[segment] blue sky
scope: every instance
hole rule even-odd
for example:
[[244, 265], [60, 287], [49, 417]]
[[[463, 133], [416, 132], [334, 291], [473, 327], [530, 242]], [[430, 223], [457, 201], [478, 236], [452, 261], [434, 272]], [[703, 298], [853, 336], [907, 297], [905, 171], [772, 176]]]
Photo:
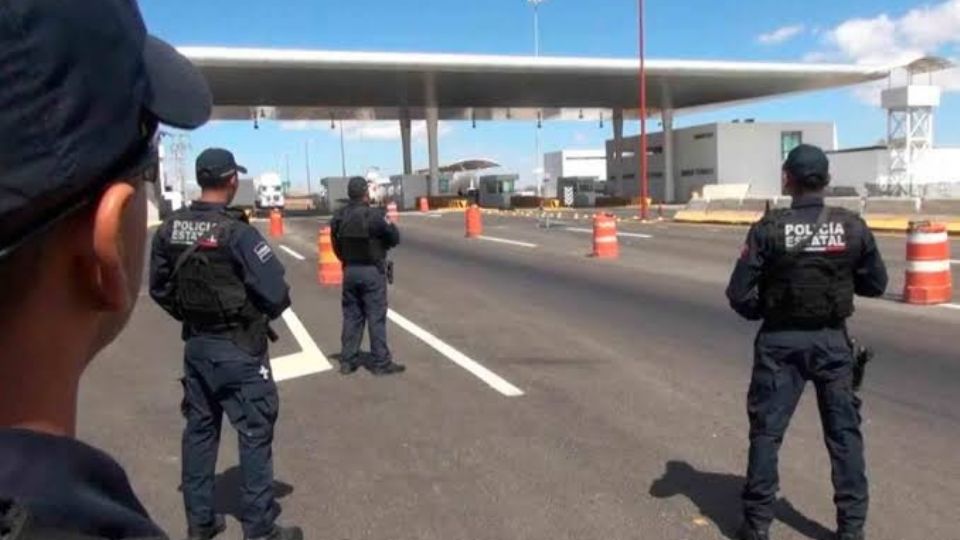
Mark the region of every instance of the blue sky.
[[[442, 1], [438, 0], [139, 0], [150, 31], [174, 44], [306, 48], [345, 50], [530, 54], [533, 49], [532, 12], [525, 0]], [[851, 62], [890, 57], [906, 49], [960, 57], [960, 0], [937, 0], [927, 3], [904, 0], [807, 0], [800, 2], [757, 0], [647, 0], [648, 57], [665, 58], [791, 61], [814, 58]], [[276, 169], [285, 174], [288, 155], [293, 185], [305, 185], [305, 145], [309, 144], [312, 178], [341, 174], [339, 138], [328, 126], [313, 130], [290, 130], [272, 122], [255, 131], [249, 123], [216, 122], [191, 134], [193, 154], [212, 145], [230, 147], [253, 174]], [[637, 50], [636, 0], [547, 0], [541, 8], [541, 48], [544, 55], [634, 57]], [[841, 147], [873, 144], [884, 136], [885, 113], [850, 89], [776, 100], [678, 118], [679, 125], [747, 117], [763, 120], [821, 120], [837, 122]], [[473, 130], [468, 123], [446, 123], [440, 143], [441, 162], [475, 155], [496, 159], [529, 182], [535, 165], [534, 124], [533, 123], [481, 123]], [[373, 165], [390, 175], [402, 168], [399, 140], [353, 136], [346, 143], [347, 174], [362, 174]], [[601, 147], [611, 133], [609, 122], [601, 130], [596, 122], [550, 122], [542, 129], [543, 150]], [[938, 144], [960, 146], [960, 93], [947, 93], [936, 124]], [[414, 141], [414, 166], [426, 166], [425, 140]], [[628, 124], [627, 132], [636, 132], [636, 126]]]

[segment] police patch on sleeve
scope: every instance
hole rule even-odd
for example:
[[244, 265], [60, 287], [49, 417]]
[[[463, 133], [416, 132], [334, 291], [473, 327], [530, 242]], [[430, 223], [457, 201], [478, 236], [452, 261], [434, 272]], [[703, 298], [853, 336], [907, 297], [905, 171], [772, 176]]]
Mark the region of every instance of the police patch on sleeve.
[[273, 252], [269, 245], [265, 242], [259, 242], [254, 248], [254, 253], [260, 261], [261, 263], [265, 263], [270, 260], [273, 256]]

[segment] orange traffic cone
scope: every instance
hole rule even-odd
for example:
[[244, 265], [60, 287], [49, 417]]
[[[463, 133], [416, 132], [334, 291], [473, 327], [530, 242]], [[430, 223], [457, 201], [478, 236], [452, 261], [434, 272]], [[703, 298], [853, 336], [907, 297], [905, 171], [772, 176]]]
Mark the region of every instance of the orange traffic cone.
[[272, 209], [270, 215], [270, 219], [269, 232], [270, 236], [275, 238], [282, 237], [284, 233], [284, 227], [282, 215], [279, 209]]
[[618, 258], [619, 254], [619, 249], [616, 224], [616, 221], [613, 215], [605, 214], [597, 214], [594, 219], [593, 256], [597, 258]]
[[387, 217], [392, 223], [397, 224], [399, 220], [399, 214], [397, 205], [394, 201], [387, 204]]
[[476, 238], [482, 235], [482, 222], [481, 213], [477, 205], [473, 204], [465, 211], [466, 237], [469, 238]]
[[428, 212], [429, 210], [429, 201], [427, 197], [421, 197], [419, 200], [419, 210], [422, 212]]
[[342, 264], [334, 252], [331, 237], [331, 228], [328, 226], [321, 228], [318, 239], [318, 283], [323, 286], [334, 286], [341, 285], [343, 281], [343, 273]]

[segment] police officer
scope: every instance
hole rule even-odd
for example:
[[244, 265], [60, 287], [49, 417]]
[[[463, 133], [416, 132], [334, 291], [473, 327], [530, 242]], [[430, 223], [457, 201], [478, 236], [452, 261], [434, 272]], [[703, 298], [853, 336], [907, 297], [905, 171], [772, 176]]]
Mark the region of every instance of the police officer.
[[243, 530], [246, 538], [302, 539], [300, 528], [281, 528], [274, 524], [280, 510], [273, 493], [272, 443], [279, 407], [277, 388], [270, 369], [268, 354], [269, 321], [280, 316], [291, 304], [282, 266], [257, 230], [245, 222], [243, 213], [227, 208], [238, 188], [238, 173], [246, 171], [226, 149], [206, 149], [196, 160], [196, 178], [203, 191], [199, 200], [171, 215], [157, 230], [151, 251], [150, 292], [154, 300], [181, 323], [185, 346], [182, 411], [184, 415], [182, 487], [190, 539], [206, 540], [225, 530], [224, 517], [213, 513], [214, 478], [223, 412], [239, 434], [240, 463], [243, 477]]
[[163, 536], [134, 493], [122, 467], [107, 454], [75, 439], [79, 382], [86, 367], [123, 330], [137, 300], [142, 275], [147, 225], [147, 193], [157, 173], [156, 133], [159, 122], [188, 130], [200, 126], [210, 117], [211, 97], [202, 75], [170, 46], [148, 35], [135, 2], [107, 0], [77, 2], [20, 0], [0, 2], [0, 339], [0, 538], [142, 538]]
[[785, 191], [793, 196], [792, 208], [772, 211], [750, 229], [745, 246], [731, 277], [726, 294], [733, 309], [746, 319], [764, 321], [755, 342], [755, 358], [748, 398], [750, 449], [746, 484], [743, 491], [744, 522], [739, 536], [747, 540], [767, 540], [778, 483], [778, 453], [784, 434], [807, 381], [814, 382], [827, 447], [831, 458], [839, 540], [862, 540], [868, 503], [859, 400], [852, 388], [854, 357], [845, 322], [854, 312], [854, 296], [878, 297], [885, 292], [888, 275], [872, 234], [860, 216], [843, 209], [824, 206], [823, 191], [830, 181], [828, 158], [818, 147], [802, 144], [789, 154], [782, 168]]
[[405, 366], [393, 362], [387, 344], [386, 332], [388, 265], [386, 258], [387, 252], [399, 244], [399, 230], [388, 219], [383, 208], [370, 208], [367, 180], [355, 176], [348, 181], [349, 204], [337, 211], [331, 222], [333, 249], [345, 267], [342, 295], [343, 327], [342, 331], [341, 374], [348, 375], [356, 371], [360, 365], [359, 352], [365, 322], [369, 328], [372, 362], [368, 367], [374, 375], [390, 375], [405, 371]]

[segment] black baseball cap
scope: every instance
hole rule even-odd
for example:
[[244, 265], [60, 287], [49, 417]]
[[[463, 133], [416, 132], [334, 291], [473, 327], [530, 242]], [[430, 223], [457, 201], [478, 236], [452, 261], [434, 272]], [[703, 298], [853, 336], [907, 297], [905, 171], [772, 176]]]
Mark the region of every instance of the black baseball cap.
[[808, 184], [813, 183], [824, 187], [829, 181], [829, 161], [823, 150], [818, 147], [807, 144], [801, 144], [792, 150], [788, 155], [783, 165], [783, 170], [787, 172], [794, 180]]
[[0, 168], [0, 258], [29, 236], [46, 228], [80, 206], [111, 181], [130, 173], [149, 158], [156, 159], [153, 143], [158, 123], [185, 129], [196, 128], [210, 119], [212, 96], [202, 74], [171, 46], [148, 34], [135, 0], [4, 0], [0, 2]]
[[247, 168], [237, 164], [233, 154], [227, 150], [220, 148], [210, 148], [203, 151], [198, 157], [196, 161], [196, 175], [197, 181], [202, 187], [207, 186], [215, 186], [228, 179], [238, 172], [247, 173]]

